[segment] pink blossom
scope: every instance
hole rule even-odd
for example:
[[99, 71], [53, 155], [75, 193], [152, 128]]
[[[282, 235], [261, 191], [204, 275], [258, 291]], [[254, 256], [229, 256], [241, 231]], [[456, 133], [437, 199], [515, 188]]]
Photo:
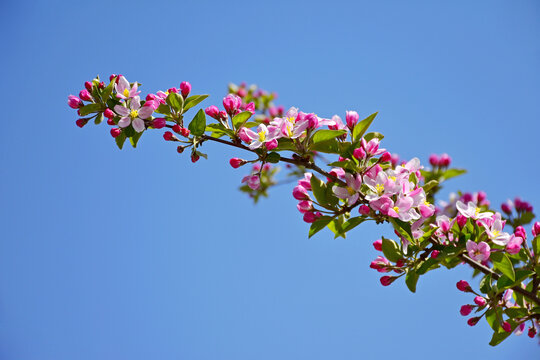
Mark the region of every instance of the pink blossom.
[[344, 176], [347, 185], [346, 187], [334, 186], [332, 189], [334, 193], [338, 198], [346, 200], [349, 205], [352, 205], [356, 203], [359, 197], [359, 193], [361, 188], [362, 183], [362, 179], [360, 174], [353, 175], [346, 172]]
[[378, 256], [375, 260], [371, 262], [370, 267], [371, 268], [376, 270], [379, 272], [388, 272], [391, 270], [387, 267], [391, 265], [391, 264], [387, 258], [380, 256]]
[[347, 129], [347, 127], [343, 122], [341, 118], [337, 115], [334, 115], [331, 120], [334, 123], [328, 125], [328, 128], [332, 130], [342, 130]]
[[511, 236], [507, 233], [502, 231], [505, 225], [505, 221], [501, 220], [501, 213], [496, 213], [490, 218], [485, 218], [481, 220], [481, 223], [484, 228], [489, 239], [494, 243], [501, 246], [505, 246], [508, 242]]
[[515, 235], [516, 234], [512, 234], [509, 238], [505, 248], [508, 253], [511, 254], [517, 254], [519, 253], [521, 249], [521, 245], [523, 242], [523, 238]]
[[470, 200], [466, 206], [462, 201], [457, 201], [456, 206], [456, 207], [459, 212], [459, 213], [468, 218], [471, 218], [475, 220], [489, 218], [494, 214], [491, 212], [484, 212], [471, 201]]
[[307, 172], [305, 173], [304, 174], [304, 178], [303, 178], [298, 181], [298, 185], [300, 185], [306, 189], [306, 190], [311, 191], [311, 179], [313, 174], [308, 172]]
[[130, 108], [120, 105], [116, 105], [114, 108], [115, 112], [119, 114], [122, 117], [118, 123], [118, 127], [125, 128], [132, 124], [134, 129], [139, 133], [145, 130], [145, 124], [144, 120], [151, 116], [153, 112], [153, 109], [149, 107], [141, 107], [139, 98], [140, 97], [136, 96], [131, 99], [130, 103]]
[[303, 186], [299, 185], [297, 185], [293, 190], [293, 197], [297, 200], [310, 200], [310, 198], [308, 192]]
[[137, 85], [136, 81], [132, 87], [125, 77], [120, 75], [117, 79], [117, 81], [115, 85], [116, 92], [116, 96], [119, 98], [126, 100], [130, 98], [133, 98], [140, 94], [140, 91], [136, 91], [138, 90], [138, 83]]
[[244, 182], [247, 183], [248, 187], [252, 189], [253, 190], [258, 190], [260, 187], [260, 179], [259, 175], [255, 174], [253, 174], [244, 177], [241, 182], [244, 183]]
[[466, 248], [470, 257], [474, 260], [479, 262], [483, 262], [489, 259], [490, 255], [490, 248], [488, 244], [484, 242], [476, 243], [474, 241], [468, 240], [466, 244]]
[[305, 213], [313, 210], [313, 206], [311, 201], [306, 200], [302, 200], [304, 201], [300, 201], [297, 205], [297, 209], [302, 213]]
[[189, 82], [183, 81], [185, 82], [181, 82], [179, 87], [181, 91], [182, 96], [185, 98], [188, 96], [191, 91], [191, 85]]
[[84, 104], [81, 99], [73, 95], [69, 95], [68, 98], [68, 103], [69, 107], [74, 108], [72, 109], [77, 109], [83, 106]]
[[455, 221], [455, 219], [451, 220], [445, 215], [439, 215], [441, 216], [437, 216], [436, 220], [437, 226], [442, 232], [446, 233], [450, 230], [452, 226]]
[[232, 94], [228, 94], [223, 100], [223, 105], [227, 113], [231, 116], [232, 116], [236, 115], [239, 111], [242, 101], [240, 97], [236, 95]]
[[355, 128], [354, 127], [357, 123], [359, 119], [359, 116], [357, 112], [355, 111], [346, 111], [346, 120], [347, 126], [351, 129]]

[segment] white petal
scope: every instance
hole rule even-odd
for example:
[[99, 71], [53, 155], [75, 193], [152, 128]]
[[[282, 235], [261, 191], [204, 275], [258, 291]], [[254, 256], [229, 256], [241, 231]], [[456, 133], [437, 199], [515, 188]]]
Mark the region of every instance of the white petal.
[[115, 112], [121, 116], [127, 116], [130, 112], [130, 110], [125, 107], [120, 105], [116, 105], [114, 108]]
[[135, 118], [132, 123], [133, 124], [133, 128], [139, 133], [145, 130], [145, 124], [143, 120], [139, 118]]
[[119, 127], [124, 128], [130, 125], [131, 122], [129, 117], [122, 117], [118, 124]]

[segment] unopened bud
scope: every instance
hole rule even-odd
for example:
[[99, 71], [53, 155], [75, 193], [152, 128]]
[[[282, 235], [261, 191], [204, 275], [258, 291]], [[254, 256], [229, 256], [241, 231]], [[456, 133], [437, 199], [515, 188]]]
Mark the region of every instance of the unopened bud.
[[486, 305], [486, 299], [484, 297], [480, 296], [476, 296], [474, 299], [475, 304], [476, 304], [481, 307]]
[[360, 148], [357, 148], [353, 151], [353, 155], [356, 159], [361, 160], [365, 158], [366, 157], [366, 153], [362, 147], [358, 147]]
[[534, 338], [536, 334], [536, 329], [534, 327], [530, 327], [532, 328], [529, 328], [528, 333], [528, 335], [530, 338]]
[[93, 87], [93, 83], [89, 81], [86, 81], [84, 84], [85, 88], [90, 92], [92, 91]]
[[512, 332], [512, 327], [510, 323], [506, 321], [505, 320], [502, 324], [502, 328], [507, 332]]
[[121, 133], [121, 129], [119, 128], [112, 128], [110, 131], [111, 136], [114, 138], [118, 137]]
[[183, 81], [185, 82], [180, 83], [180, 88], [182, 96], [185, 98], [188, 96], [191, 91], [191, 85], [189, 82]]
[[185, 137], [189, 137], [190, 133], [190, 130], [186, 128], [181, 128], [180, 130], [180, 134]]
[[68, 106], [69, 106], [74, 109], [77, 109], [83, 106], [84, 105], [81, 99], [73, 95], [69, 95], [68, 98]]
[[389, 286], [394, 280], [395, 282], [396, 277], [388, 276], [384, 276], [380, 278], [380, 281], [383, 286]]
[[76, 125], [81, 128], [83, 127], [87, 124], [88, 120], [89, 119], [83, 118], [76, 120]]
[[382, 241], [383, 240], [379, 239], [373, 242], [373, 244], [374, 248], [378, 251], [382, 251]]
[[191, 155], [191, 159], [192, 163], [193, 163], [197, 162], [200, 158], [200, 156], [198, 154], [194, 153]]
[[112, 126], [116, 125], [113, 119], [111, 118], [109, 119], [107, 119], [107, 124], [111, 126]]
[[389, 152], [386, 152], [381, 155], [380, 160], [382, 162], [387, 162], [391, 160], [392, 156]]
[[467, 281], [463, 280], [460, 280], [456, 285], [458, 289], [459, 290], [465, 292], [471, 292], [472, 289], [471, 288]]
[[180, 133], [181, 132], [181, 128], [180, 125], [176, 124], [172, 127], [172, 130], [177, 133]]
[[471, 313], [473, 308], [472, 305], [466, 304], [467, 305], [463, 305], [460, 310], [460, 314], [463, 316], [467, 316]]
[[359, 119], [359, 116], [357, 112], [355, 111], [346, 111], [346, 120], [347, 126], [351, 129], [355, 128], [354, 127], [357, 123]]
[[438, 250], [433, 250], [430, 255], [430, 257], [434, 259], [437, 258], [440, 253]]
[[232, 167], [236, 169], [245, 164], [247, 161], [243, 159], [237, 158], [231, 158], [229, 162]]
[[467, 324], [470, 326], [475, 326], [477, 324], [480, 319], [480, 317], [475, 317], [468, 319]]
[[178, 146], [177, 148], [177, 152], [180, 154], [184, 152], [184, 147], [182, 146]]
[[163, 135], [163, 138], [167, 141], [171, 141], [173, 139], [174, 135], [170, 131], [166, 131]]
[[464, 216], [460, 214], [460, 215], [457, 216], [456, 221], [458, 225], [462, 230], [465, 225], [466, 225], [468, 219]]
[[111, 119], [115, 117], [115, 114], [111, 109], [107, 108], [103, 113], [103, 114], [106, 118]]
[[166, 119], [164, 118], [155, 118], [152, 122], [152, 127], [156, 129], [160, 129], [164, 127], [165, 127], [166, 123]]
[[439, 166], [443, 167], [447, 167], [449, 166], [451, 162], [451, 157], [447, 154], [445, 153], [441, 155], [439, 159]]
[[429, 163], [434, 167], [438, 166], [439, 164], [439, 157], [435, 154], [431, 154], [429, 157]]
[[370, 214], [371, 210], [369, 206], [367, 205], [361, 205], [359, 208], [359, 213], [362, 215], [366, 216]]
[[540, 234], [540, 222], [536, 221], [538, 222], [535, 222], [532, 228], [532, 233], [533, 237], [539, 236]]

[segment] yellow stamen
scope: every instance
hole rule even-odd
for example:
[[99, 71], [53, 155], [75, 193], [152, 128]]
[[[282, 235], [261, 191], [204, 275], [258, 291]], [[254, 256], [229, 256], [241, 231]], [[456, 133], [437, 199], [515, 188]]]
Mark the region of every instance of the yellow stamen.
[[350, 195], [351, 195], [355, 194], [355, 190], [348, 186], [347, 185], [347, 190], [349, 194]]
[[493, 237], [497, 237], [500, 233], [500, 231], [494, 230], [493, 232], [492, 230]]
[[396, 213], [399, 213], [399, 209], [396, 205], [393, 209]]
[[138, 111], [133, 109], [132, 111], [131, 109], [130, 116], [133, 119], [137, 117], [138, 117]]
[[424, 201], [424, 205], [428, 206], [432, 205], [427, 201], [428, 200]]
[[377, 184], [375, 187], [378, 193], [378, 194], [382, 194], [384, 191], [384, 185], [380, 184]]
[[390, 176], [387, 178], [395, 182], [396, 181], [396, 177], [394, 176]]
[[129, 97], [130, 91], [126, 88], [123, 92], [123, 94], [126, 98]]
[[263, 130], [263, 132], [258, 133], [260, 142], [264, 142], [266, 138], [266, 134]]

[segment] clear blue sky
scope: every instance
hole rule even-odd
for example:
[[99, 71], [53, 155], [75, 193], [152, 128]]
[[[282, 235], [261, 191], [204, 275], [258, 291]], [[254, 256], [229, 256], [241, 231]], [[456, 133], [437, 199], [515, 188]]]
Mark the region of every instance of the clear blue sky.
[[485, 190], [494, 203], [520, 195], [540, 210], [538, 137], [540, 133], [540, 4], [536, 1], [518, 1], [431, 1], [231, 2], [219, 1], [121, 2], [3, 1], [0, 6], [3, 129], [0, 133], [1, 158], [0, 257], [0, 358], [5, 360], [136, 359], [372, 359], [379, 355], [408, 360], [435, 356], [439, 359], [506, 359], [513, 354], [532, 358], [540, 353], [538, 345], [525, 336], [513, 337], [495, 349], [488, 346], [490, 331], [484, 322], [470, 329], [457, 311], [472, 298], [455, 290], [456, 281], [470, 276], [469, 270], [433, 272], [420, 280], [416, 294], [409, 293], [400, 281], [384, 289], [368, 263], [377, 255], [370, 244], [390, 229], [362, 225], [345, 240], [333, 240], [327, 231], [307, 240], [308, 227], [302, 222], [289, 186], [283, 186], [256, 206], [236, 190], [246, 169], [233, 170], [227, 162], [230, 157], [244, 154], [209, 144], [210, 159], [194, 165], [156, 132], [143, 136], [138, 149], [117, 150], [106, 125], [76, 128], [74, 112], [66, 106], [67, 94], [77, 94], [86, 79], [118, 72], [142, 83], [146, 93], [191, 81], [194, 92], [213, 94], [204, 104], [219, 104], [229, 82], [246, 81], [280, 93], [279, 103], [327, 116], [353, 109], [364, 115], [381, 112], [373, 127], [386, 135], [384, 146], [406, 158], [419, 156], [425, 163], [430, 152], [449, 152], [457, 166], [470, 169], [470, 174], [449, 184], [445, 190]]

